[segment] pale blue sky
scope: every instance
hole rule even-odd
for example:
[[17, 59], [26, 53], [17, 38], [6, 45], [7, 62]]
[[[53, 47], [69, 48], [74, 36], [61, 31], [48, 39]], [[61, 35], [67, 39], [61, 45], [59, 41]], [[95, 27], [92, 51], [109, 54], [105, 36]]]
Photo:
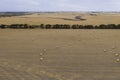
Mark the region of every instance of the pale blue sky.
[[3, 11], [120, 11], [120, 0], [0, 0], [0, 9], [1, 13]]

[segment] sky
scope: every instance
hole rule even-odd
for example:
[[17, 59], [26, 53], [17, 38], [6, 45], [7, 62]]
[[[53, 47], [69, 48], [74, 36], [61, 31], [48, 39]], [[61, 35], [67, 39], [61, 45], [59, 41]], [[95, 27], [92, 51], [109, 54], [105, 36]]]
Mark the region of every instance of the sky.
[[0, 0], [0, 12], [11, 11], [120, 11], [120, 0]]

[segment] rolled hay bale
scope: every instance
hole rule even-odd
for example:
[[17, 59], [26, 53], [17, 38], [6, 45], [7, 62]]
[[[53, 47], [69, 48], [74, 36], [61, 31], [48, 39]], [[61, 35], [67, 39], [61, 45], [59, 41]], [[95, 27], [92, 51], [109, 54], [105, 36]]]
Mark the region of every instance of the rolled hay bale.
[[115, 46], [112, 46], [112, 49], [115, 49]]
[[43, 57], [41, 57], [40, 60], [43, 60]]
[[118, 63], [120, 60], [118, 57], [116, 60]]
[[102, 51], [107, 52], [107, 50], [105, 49]]
[[118, 53], [114, 53], [116, 54], [114, 55], [118, 57], [120, 55]]
[[43, 49], [44, 52], [48, 50], [44, 49]]
[[44, 53], [40, 53], [40, 56], [44, 55], [42, 54]]

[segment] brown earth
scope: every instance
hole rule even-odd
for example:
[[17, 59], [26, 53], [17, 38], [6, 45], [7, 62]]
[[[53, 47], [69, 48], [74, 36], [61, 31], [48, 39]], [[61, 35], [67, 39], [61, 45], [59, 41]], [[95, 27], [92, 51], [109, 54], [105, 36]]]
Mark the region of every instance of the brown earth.
[[[93, 25], [106, 24], [120, 24], [120, 14], [118, 13], [93, 13], [95, 14], [91, 13], [37, 13], [39, 14], [35, 13], [31, 15], [20, 16], [12, 17], [4, 17], [0, 18], [0, 24], [31, 24], [35, 25], [39, 24], [37, 25], [42, 24], [79, 24], [84, 25], [89, 24]], [[78, 16], [81, 16], [79, 17], [83, 20], [76, 19], [74, 19]]]
[[44, 30], [38, 29], [28, 30], [14, 29], [16, 30], [10, 29], [6, 29], [4, 30], [0, 30], [0, 80], [119, 80], [120, 78], [120, 45], [120, 31], [118, 30]]

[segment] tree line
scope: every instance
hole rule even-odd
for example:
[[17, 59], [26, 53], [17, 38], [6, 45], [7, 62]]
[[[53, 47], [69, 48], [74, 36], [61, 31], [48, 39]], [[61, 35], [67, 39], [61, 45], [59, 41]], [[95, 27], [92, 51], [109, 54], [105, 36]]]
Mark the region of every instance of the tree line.
[[93, 26], [95, 25], [83, 25], [75, 24], [71, 25], [67, 24], [45, 24], [35, 25], [21, 24], [15, 24], [7, 25], [1, 24], [0, 27], [2, 29], [10, 28], [11, 29], [34, 29], [38, 28], [43, 29], [120, 29], [120, 24], [110, 24], [104, 25], [106, 24], [97, 25]]
[[30, 13], [24, 12], [0, 12], [0, 18], [3, 17], [8, 17], [19, 16], [30, 15]]

